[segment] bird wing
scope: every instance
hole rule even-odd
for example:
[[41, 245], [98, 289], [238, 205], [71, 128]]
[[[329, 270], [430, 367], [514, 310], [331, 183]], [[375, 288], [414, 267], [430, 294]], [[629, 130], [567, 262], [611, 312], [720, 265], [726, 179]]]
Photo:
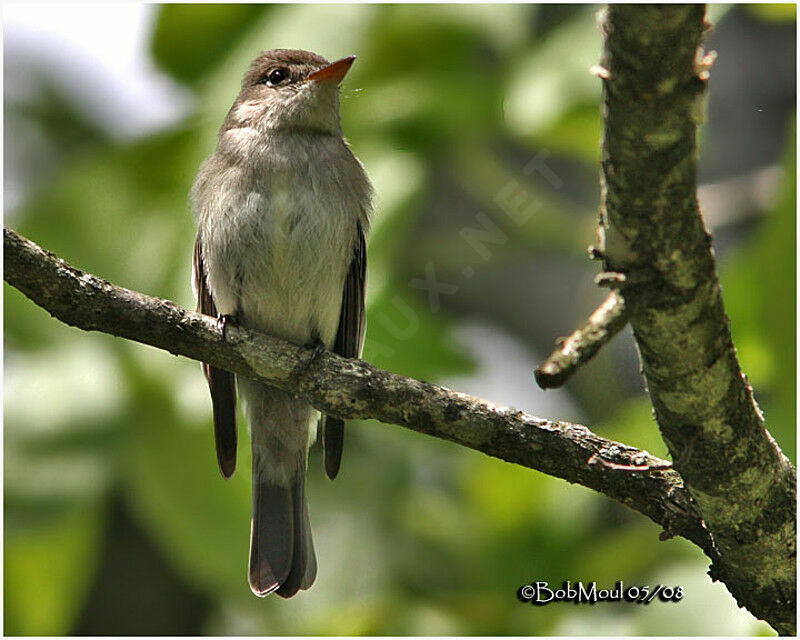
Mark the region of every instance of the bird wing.
[[[353, 255], [345, 281], [338, 329], [332, 352], [347, 358], [355, 358], [360, 357], [363, 345], [366, 327], [365, 294], [367, 260], [365, 238], [361, 222], [357, 228], [357, 238]], [[344, 431], [344, 421], [327, 415], [323, 427], [323, 440], [325, 469], [329, 478], [334, 479], [338, 473], [342, 455]]]
[[[232, 475], [236, 467], [237, 445], [236, 396], [235, 378], [232, 373], [212, 367], [206, 363], [202, 363], [202, 368], [208, 383], [212, 400], [217, 458], [221, 473], [226, 479]], [[210, 291], [207, 284], [202, 255], [201, 238], [198, 232], [193, 254], [193, 282], [197, 300], [197, 312], [216, 317], [217, 311]]]

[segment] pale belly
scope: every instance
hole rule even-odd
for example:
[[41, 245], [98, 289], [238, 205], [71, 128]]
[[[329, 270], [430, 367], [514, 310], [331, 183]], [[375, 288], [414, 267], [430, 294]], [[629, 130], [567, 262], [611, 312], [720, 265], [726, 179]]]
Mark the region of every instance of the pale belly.
[[219, 313], [232, 314], [239, 323], [298, 344], [308, 344], [320, 338], [329, 348], [333, 343], [338, 325], [345, 276], [352, 256], [353, 239], [355, 235], [355, 216], [344, 202], [328, 202], [324, 208], [313, 196], [313, 191], [307, 191], [307, 197], [297, 196], [302, 190], [272, 188], [269, 196], [252, 191], [236, 205], [229, 206], [219, 225], [213, 225], [206, 229], [208, 239], [204, 241], [204, 256], [209, 276], [209, 285]]

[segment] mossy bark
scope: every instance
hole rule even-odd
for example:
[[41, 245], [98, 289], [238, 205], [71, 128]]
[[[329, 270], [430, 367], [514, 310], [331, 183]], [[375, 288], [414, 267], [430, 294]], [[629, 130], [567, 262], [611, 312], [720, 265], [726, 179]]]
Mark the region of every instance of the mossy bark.
[[768, 433], [751, 388], [738, 363], [716, 271], [711, 239], [700, 214], [696, 195], [697, 125], [701, 122], [710, 61], [699, 45], [708, 26], [703, 5], [610, 5], [601, 20], [606, 35], [603, 68], [605, 126], [602, 167], [601, 248], [606, 270], [624, 274], [621, 289], [638, 348], [643, 372], [662, 435], [716, 545], [710, 576], [724, 582], [739, 603], [783, 634], [796, 633], [796, 471]]

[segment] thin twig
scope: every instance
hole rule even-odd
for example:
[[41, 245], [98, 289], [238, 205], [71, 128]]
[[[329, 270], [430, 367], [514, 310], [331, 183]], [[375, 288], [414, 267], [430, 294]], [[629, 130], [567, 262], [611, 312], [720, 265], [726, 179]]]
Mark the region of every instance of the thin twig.
[[612, 291], [605, 300], [591, 315], [583, 325], [560, 343], [547, 359], [534, 373], [538, 385], [543, 389], [561, 387], [579, 367], [588, 362], [609, 340], [626, 326], [627, 322], [624, 300], [616, 291]]

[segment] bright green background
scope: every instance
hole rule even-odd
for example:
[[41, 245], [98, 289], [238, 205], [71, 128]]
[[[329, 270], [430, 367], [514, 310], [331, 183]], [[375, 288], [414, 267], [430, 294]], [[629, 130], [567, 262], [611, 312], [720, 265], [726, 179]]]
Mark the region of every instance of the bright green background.
[[[120, 612], [133, 610], [129, 630], [140, 634], [143, 618], [185, 619], [190, 632], [224, 635], [269, 634], [740, 634], [769, 633], [705, 576], [707, 564], [699, 551], [681, 539], [661, 543], [654, 523], [590, 491], [389, 425], [368, 422], [351, 426], [341, 476], [328, 483], [315, 448], [307, 490], [320, 567], [314, 589], [289, 601], [253, 598], [246, 583], [249, 524], [249, 446], [242, 436], [238, 474], [224, 483], [215, 467], [208, 395], [198, 365], [134, 343], [68, 328], [5, 285], [5, 633], [55, 635], [79, 632], [85, 612], [100, 595], [110, 634], [120, 632]], [[194, 307], [188, 282], [193, 229], [185, 195], [237, 90], [241, 73], [264, 44], [312, 49], [332, 59], [352, 52], [360, 56], [342, 88], [343, 127], [380, 194], [370, 245], [369, 334], [365, 358], [386, 369], [429, 380], [468, 374], [475, 363], [452, 335], [453, 313], [430, 313], [424, 294], [406, 285], [434, 255], [437, 267], [457, 269], [463, 260], [463, 241], [449, 230], [421, 247], [415, 234], [437, 180], [444, 173], [514, 236], [489, 262], [539, 252], [585, 268], [585, 247], [593, 242], [594, 213], [537, 184], [526, 186], [545, 205], [523, 226], [512, 227], [492, 199], [509, 179], [526, 180], [496, 149], [504, 140], [532, 153], [543, 148], [586, 169], [588, 191], [597, 190], [600, 82], [586, 71], [599, 60], [601, 42], [592, 7], [462, 6], [171, 5], [161, 8], [151, 49], [161, 69], [196, 92], [201, 110], [173, 130], [125, 144], [111, 141], [55, 94], [38, 105], [23, 105], [65, 155], [51, 180], [6, 222], [78, 267], [126, 287]], [[727, 255], [720, 274], [737, 347], [772, 433], [789, 456], [795, 456], [795, 167], [793, 131], [786, 141], [785, 177], [769, 213]], [[581, 407], [587, 423], [604, 435], [666, 455], [644, 394], [629, 399], [603, 359], [567, 390]], [[517, 601], [516, 590], [530, 580], [683, 584], [686, 598], [679, 604], [529, 607]], [[110, 528], [121, 510], [145, 540], [146, 562]], [[418, 329], [398, 338], [384, 319], [402, 323], [398, 297], [417, 319]], [[164, 573], [174, 589], [163, 593], [138, 586]], [[109, 548], [118, 549], [124, 571], [108, 575]], [[585, 311], [603, 294], [584, 287]], [[562, 335], [583, 319], [577, 314], [563, 319]], [[780, 12], [758, 9], [764, 20], [787, 20]]]

